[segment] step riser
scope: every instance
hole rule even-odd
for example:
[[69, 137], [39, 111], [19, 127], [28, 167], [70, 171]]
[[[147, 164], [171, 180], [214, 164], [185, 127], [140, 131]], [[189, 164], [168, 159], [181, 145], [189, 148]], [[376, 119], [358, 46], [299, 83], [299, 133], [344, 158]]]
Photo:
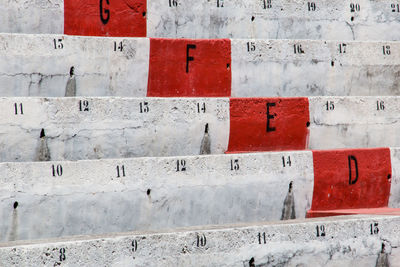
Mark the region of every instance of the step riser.
[[[222, 96], [245, 97], [269, 96], [356, 95], [397, 95], [399, 90], [398, 77], [400, 70], [400, 44], [393, 42], [314, 41], [306, 40], [203, 40], [124, 38], [104, 38], [74, 37], [62, 35], [18, 35], [0, 34], [2, 46], [0, 59], [5, 63], [0, 66], [0, 83], [4, 85], [0, 90], [1, 96], [65, 96], [67, 82], [69, 78], [70, 68], [74, 66], [74, 78], [76, 82], [76, 95], [103, 96], [109, 95], [138, 97], [151, 96], [177, 97], [182, 96]], [[295, 52], [293, 47], [301, 47], [302, 53]], [[194, 45], [197, 47], [187, 49], [188, 45]], [[119, 48], [122, 41], [122, 52]]]
[[[379, 164], [382, 170], [374, 171], [374, 176], [368, 175], [371, 168], [364, 158], [376, 159], [387, 153], [389, 149], [344, 150], [330, 168], [321, 160], [313, 159], [312, 151], [219, 155], [200, 157], [192, 156], [169, 158], [145, 158], [91, 161], [27, 163], [0, 163], [1, 198], [0, 205], [2, 212], [0, 235], [2, 241], [54, 237], [76, 234], [95, 234], [136, 230], [150, 230], [199, 225], [241, 222], [274, 221], [280, 220], [285, 207], [285, 199], [288, 194], [289, 184], [292, 183], [293, 202], [296, 218], [305, 218], [307, 212], [312, 206], [314, 211], [332, 209], [324, 204], [329, 198], [336, 209], [348, 208], [352, 209], [378, 207], [385, 207], [400, 208], [399, 194], [400, 190], [400, 164], [390, 166], [390, 161], [399, 162], [399, 149], [391, 148], [391, 156], [386, 155]], [[349, 184], [349, 167], [347, 163], [348, 156], [354, 156], [358, 162], [357, 169], [359, 176], [355, 184]], [[389, 189], [381, 194], [377, 191], [370, 192], [371, 187]], [[336, 155], [337, 151], [324, 152], [329, 156]], [[354, 180], [355, 167], [352, 161], [352, 180]], [[325, 168], [330, 173], [324, 174], [319, 173]], [[43, 217], [49, 218], [46, 222], [42, 221]], [[386, 179], [389, 172], [391, 179]]]
[[[188, 98], [80, 98], [0, 98], [0, 108], [7, 116], [0, 117], [0, 132], [3, 137], [0, 141], [0, 160], [5, 161], [29, 161], [46, 160], [46, 155], [52, 160], [70, 160], [146, 156], [199, 155], [206, 125], [209, 125], [210, 150], [212, 154], [252, 151], [270, 151], [312, 149], [325, 149], [394, 146], [400, 146], [400, 140], [396, 137], [399, 131], [400, 97], [320, 97], [298, 98]], [[45, 137], [40, 139], [40, 131], [45, 130]]]
[[2, 17], [0, 21], [0, 32], [45, 33], [63, 33], [77, 35], [124, 36], [191, 38], [219, 38], [223, 37], [246, 38], [285, 38], [308, 39], [330, 39], [397, 40], [400, 27], [400, 8], [392, 1], [383, 1], [373, 2], [365, 0], [359, 1], [325, 1], [312, 2], [304, 0], [295, 2], [291, 1], [271, 1], [271, 8], [267, 0], [254, 2], [218, 0], [212, 1], [189, 1], [173, 0], [169, 1], [153, 0], [135, 0], [128, 3], [120, 1], [107, 4], [106, 0], [98, 1], [94, 0], [83, 2], [76, 0], [70, 0], [62, 1], [58, 0], [50, 2], [15, 1], [2, 7]]
[[[162, 234], [148, 234], [134, 233], [111, 237], [104, 236], [85, 240], [73, 239], [44, 242], [37, 244], [16, 246], [11, 243], [0, 249], [0, 262], [5, 265], [15, 264], [21, 266], [33, 265], [52, 266], [56, 263], [75, 265], [109, 265], [172, 266], [248, 266], [253, 257], [255, 266], [274, 263], [285, 263], [289, 266], [295, 266], [299, 264], [317, 266], [336, 266], [340, 264], [344, 266], [358, 265], [374, 267], [382, 250], [382, 242], [385, 246], [384, 253], [388, 256], [391, 266], [397, 266], [400, 252], [398, 248], [399, 241], [395, 233], [399, 232], [400, 217], [373, 217], [366, 218], [361, 217], [350, 219], [314, 221], [286, 224], [277, 224], [209, 230], [193, 230]], [[373, 230], [371, 235], [371, 224]]]

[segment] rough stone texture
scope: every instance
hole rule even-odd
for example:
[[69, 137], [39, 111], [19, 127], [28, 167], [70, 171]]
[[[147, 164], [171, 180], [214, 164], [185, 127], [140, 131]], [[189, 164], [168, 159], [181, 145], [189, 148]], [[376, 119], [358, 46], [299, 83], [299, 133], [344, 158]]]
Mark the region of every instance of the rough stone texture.
[[[334, 41], [288, 40], [232, 40], [232, 96], [243, 97], [268, 96], [303, 96], [336, 95], [340, 96], [353, 95], [400, 95], [400, 84], [398, 78], [400, 74], [400, 44], [393, 42], [368, 42]], [[390, 46], [390, 55], [383, 55], [383, 46]], [[294, 47], [300, 46], [303, 53], [294, 52]], [[343, 45], [341, 54], [338, 46]]]
[[[224, 0], [202, 1], [192, 0], [188, 1], [176, 0], [177, 5], [170, 7], [168, 1], [154, 0], [147, 0], [148, 10], [148, 37], [201, 38], [260, 38], [283, 39], [313, 39], [376, 40], [399, 40], [400, 17], [398, 12], [392, 12], [391, 4], [396, 2], [383, 0], [375, 1], [362, 0], [356, 1], [329, 0], [315, 1], [316, 6], [315, 11], [309, 11], [308, 3], [314, 3], [306, 0], [292, 1], [288, 0], [280, 1], [272, 0], [272, 8], [267, 8], [269, 0], [263, 1]], [[359, 4], [360, 11], [351, 12], [351, 4]]]
[[[288, 222], [224, 226], [211, 226], [199, 228], [191, 228], [159, 233], [137, 232], [98, 236], [84, 236], [33, 242], [11, 242], [0, 245], [0, 264], [6, 266], [52, 266], [56, 265], [71, 266], [228, 266], [248, 267], [251, 261], [256, 266], [326, 266], [330, 267], [347, 266], [375, 266], [381, 253], [383, 243], [390, 267], [399, 267], [400, 258], [399, 241], [398, 237], [400, 230], [400, 218], [392, 216], [346, 216], [348, 217], [288, 221]], [[371, 223], [374, 230], [371, 235]]]
[[[68, 160], [129, 157], [136, 156], [198, 155], [204, 133], [204, 127], [208, 122], [211, 142], [211, 153], [225, 153], [228, 144], [229, 128], [229, 99], [202, 99], [122, 98], [0, 98], [0, 108], [4, 116], [0, 116], [0, 161], [31, 161], [36, 159], [39, 152], [41, 128], [45, 130], [48, 147], [52, 160]], [[205, 103], [208, 110], [204, 113], [198, 113], [197, 104]], [[23, 108], [21, 115], [21, 103]]]
[[[398, 114], [400, 114], [400, 98], [396, 97], [330, 97], [325, 96], [321, 97], [310, 97], [310, 129], [309, 148], [314, 149], [323, 149], [353, 147], [351, 148], [373, 147], [400, 146], [400, 139], [398, 138], [399, 126]], [[327, 101], [329, 106], [327, 111]]]
[[[76, 94], [88, 96], [131, 96], [142, 97], [146, 96], [147, 90], [149, 51], [149, 38], [101, 38], [79, 37], [60, 35], [32, 35], [0, 34], [0, 61], [4, 63], [0, 65], [0, 72], [1, 96], [64, 96], [68, 80], [70, 76], [70, 69], [73, 65], [76, 82]], [[122, 41], [122, 52], [118, 48]]]
[[[296, 152], [289, 152], [196, 156], [186, 156], [166, 158], [143, 158], [66, 162], [0, 163], [0, 241], [44, 238], [83, 234], [94, 234], [138, 230], [150, 230], [199, 225], [280, 220], [289, 185], [292, 181], [292, 192], [295, 199], [294, 207], [297, 218], [305, 218], [306, 212], [311, 206], [313, 186], [313, 174], [312, 153], [308, 151]], [[291, 165], [282, 166], [282, 157], [291, 161]]]
[[[400, 85], [398, 78], [400, 74], [400, 44], [393, 42], [312, 41], [308, 40], [231, 40], [232, 49], [231, 61], [228, 55], [221, 56], [221, 65], [215, 65], [215, 57], [205, 60], [198, 54], [202, 45], [210, 46], [207, 41], [197, 42], [197, 49], [190, 50], [190, 55], [195, 57], [194, 61], [190, 61], [191, 75], [182, 74], [178, 77], [189, 85], [190, 89], [173, 86], [159, 88], [160, 81], [164, 81], [166, 85], [171, 85], [177, 66], [184, 71], [186, 64], [186, 46], [182, 51], [183, 58], [171, 65], [162, 53], [153, 56], [154, 64], [162, 63], [164, 72], [172, 74], [160, 76], [160, 71], [154, 71], [153, 91], [148, 91], [149, 57], [149, 38], [94, 38], [59, 35], [28, 35], [0, 34], [0, 60], [5, 63], [0, 64], [0, 96], [64, 96], [71, 66], [75, 67], [76, 94], [87, 96], [122, 96], [143, 97], [149, 94], [153, 96], [180, 96], [184, 95], [203, 96], [231, 96], [238, 97], [283, 96], [352, 95], [400, 95]], [[205, 80], [203, 72], [195, 71], [195, 66], [217, 71], [219, 76]], [[221, 66], [226, 70], [226, 62], [231, 62], [229, 79], [221, 74]], [[230, 80], [219, 87], [209, 80]], [[294, 53], [294, 45], [301, 45], [302, 54]], [[390, 55], [383, 55], [383, 46], [390, 46]], [[180, 43], [180, 40], [162, 40], [162, 43]], [[343, 53], [338, 51], [341, 43]], [[122, 51], [118, 50], [122, 41]]]

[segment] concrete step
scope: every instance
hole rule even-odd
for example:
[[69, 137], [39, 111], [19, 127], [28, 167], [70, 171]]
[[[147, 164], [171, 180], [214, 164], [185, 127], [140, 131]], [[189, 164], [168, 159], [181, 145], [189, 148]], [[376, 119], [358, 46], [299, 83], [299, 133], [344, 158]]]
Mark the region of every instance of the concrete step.
[[284, 222], [215, 226], [180, 229], [160, 232], [137, 232], [91, 236], [82, 236], [38, 241], [12, 242], [0, 244], [0, 264], [4, 266], [52, 266], [56, 265], [75, 266], [234, 266], [242, 267], [267, 266], [353, 266], [398, 267], [400, 262], [400, 254], [398, 233], [400, 229], [400, 216], [368, 216], [364, 215], [303, 220]]
[[398, 33], [400, 29], [400, 7], [398, 2], [386, 0], [374, 1], [363, 0], [351, 1], [332, 0], [312, 1], [301, 0], [295, 2], [288, 0], [277, 1], [273, 0], [248, 1], [238, 0], [189, 0], [185, 1], [179, 0], [164, 1], [158, 0], [147, 0], [116, 1], [111, 3], [107, 0], [96, 1], [62, 0], [49, 1], [17, 0], [10, 2], [3, 0], [0, 4], [0, 11], [3, 15], [0, 19], [0, 32], [25, 33], [51, 33], [81, 35], [154, 37], [193, 38], [266, 38], [316, 39], [377, 40], [399, 40]]
[[145, 231], [198, 225], [282, 220], [306, 217], [307, 212], [311, 214], [325, 211], [355, 213], [354, 209], [371, 209], [362, 213], [383, 213], [379, 210], [400, 208], [400, 148], [378, 148], [323, 151], [295, 151], [264, 153], [150, 158], [112, 159], [107, 160], [10, 163], [0, 163], [0, 241], [45, 238], [81, 234], [97, 234], [136, 230]]
[[122, 98], [109, 97], [93, 98], [88, 97], [68, 98], [0, 98], [0, 109], [4, 111], [4, 116], [0, 117], [0, 161], [9, 161], [80, 160], [85, 159], [116, 158], [143, 156], [170, 156], [229, 153], [256, 151], [277, 151], [286, 150], [352, 148], [392, 146], [400, 146], [400, 141], [397, 135], [400, 126], [399, 121], [400, 97], [385, 97], [320, 97], [298, 98]]
[[141, 97], [150, 96], [173, 97], [187, 96], [198, 97], [217, 97], [304, 96], [333, 95], [399, 95], [400, 89], [398, 78], [400, 71], [400, 43], [384, 41], [371, 42], [311, 40], [268, 40], [240, 39], [200, 40], [178, 39], [118, 38], [101, 38], [54, 35], [0, 34], [0, 60], [5, 63], [0, 64], [0, 96], [118, 96]]

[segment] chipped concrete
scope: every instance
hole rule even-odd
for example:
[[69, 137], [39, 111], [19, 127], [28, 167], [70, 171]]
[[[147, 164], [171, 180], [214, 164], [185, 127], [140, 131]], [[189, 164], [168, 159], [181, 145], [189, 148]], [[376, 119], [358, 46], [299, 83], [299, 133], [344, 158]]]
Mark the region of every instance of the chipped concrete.
[[[57, 265], [80, 266], [230, 266], [246, 267], [255, 266], [286, 266], [290, 267], [309, 266], [325, 267], [350, 266], [377, 266], [376, 264], [382, 262], [381, 258], [387, 257], [389, 266], [398, 267], [400, 254], [398, 235], [400, 231], [400, 217], [386, 216], [348, 216], [344, 217], [326, 218], [265, 223], [198, 227], [158, 232], [137, 232], [91, 236], [83, 236], [37, 241], [12, 242], [0, 244], [0, 264], [8, 266], [52, 266]], [[370, 235], [370, 224], [377, 225], [379, 233]], [[382, 256], [382, 243], [385, 247], [385, 256]]]

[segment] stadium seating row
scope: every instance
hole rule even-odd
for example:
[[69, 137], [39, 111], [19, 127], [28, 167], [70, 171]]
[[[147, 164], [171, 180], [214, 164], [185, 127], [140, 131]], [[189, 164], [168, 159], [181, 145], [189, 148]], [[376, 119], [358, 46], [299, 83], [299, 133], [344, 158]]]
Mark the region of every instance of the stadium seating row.
[[56, 237], [83, 234], [98, 234], [136, 230], [142, 231], [200, 225], [245, 222], [274, 221], [278, 220], [332, 215], [365, 213], [382, 214], [400, 214], [400, 148], [374, 148], [337, 150], [272, 152], [267, 153], [143, 158], [50, 162], [0, 163], [0, 210], [2, 210], [0, 224], [0, 236], [2, 241]]
[[304, 0], [295, 1], [285, 0], [281, 1], [269, 0], [250, 1], [236, 0], [186, 0], [170, 0], [166, 1], [156, 0], [131, 0], [127, 1], [91, 0], [83, 2], [79, 0], [29, 1], [15, 0], [1, 6], [0, 32], [37, 33], [62, 33], [76, 35], [84, 35], [154, 37], [195, 38], [274, 38], [315, 39], [378, 40], [397, 40], [400, 27], [400, 5], [397, 1], [387, 0], [376, 1], [360, 0], [333, 1], [329, 0], [314, 1]]
[[0, 64], [0, 96], [116, 96], [143, 97], [148, 96], [171, 97], [229, 97], [299, 96], [336, 95], [340, 96], [353, 95], [400, 95], [400, 88], [398, 78], [400, 71], [400, 44], [396, 42], [317, 41], [303, 40], [222, 39], [204, 40], [182, 39], [116, 38], [98, 38], [55, 35], [0, 34], [0, 60], [5, 63]]
[[94, 236], [83, 236], [71, 238], [23, 242], [13, 242], [0, 244], [0, 262], [5, 266], [56, 266], [60, 265], [77, 266], [228, 266], [248, 267], [263, 266], [315, 266], [319, 267], [348, 266], [398, 266], [400, 252], [398, 234], [400, 230], [400, 216], [354, 216], [340, 218], [318, 219], [256, 224], [236, 225], [181, 229], [171, 232], [160, 232], [156, 233], [140, 232]]
[[298, 98], [119, 98], [110, 97], [89, 98], [0, 98], [0, 108], [5, 116], [0, 117], [0, 161], [78, 160], [83, 159], [118, 158], [141, 156], [170, 156], [233, 152], [346, 148], [393, 146], [400, 146], [400, 140], [396, 137], [400, 127], [399, 120], [400, 97], [320, 97]]

